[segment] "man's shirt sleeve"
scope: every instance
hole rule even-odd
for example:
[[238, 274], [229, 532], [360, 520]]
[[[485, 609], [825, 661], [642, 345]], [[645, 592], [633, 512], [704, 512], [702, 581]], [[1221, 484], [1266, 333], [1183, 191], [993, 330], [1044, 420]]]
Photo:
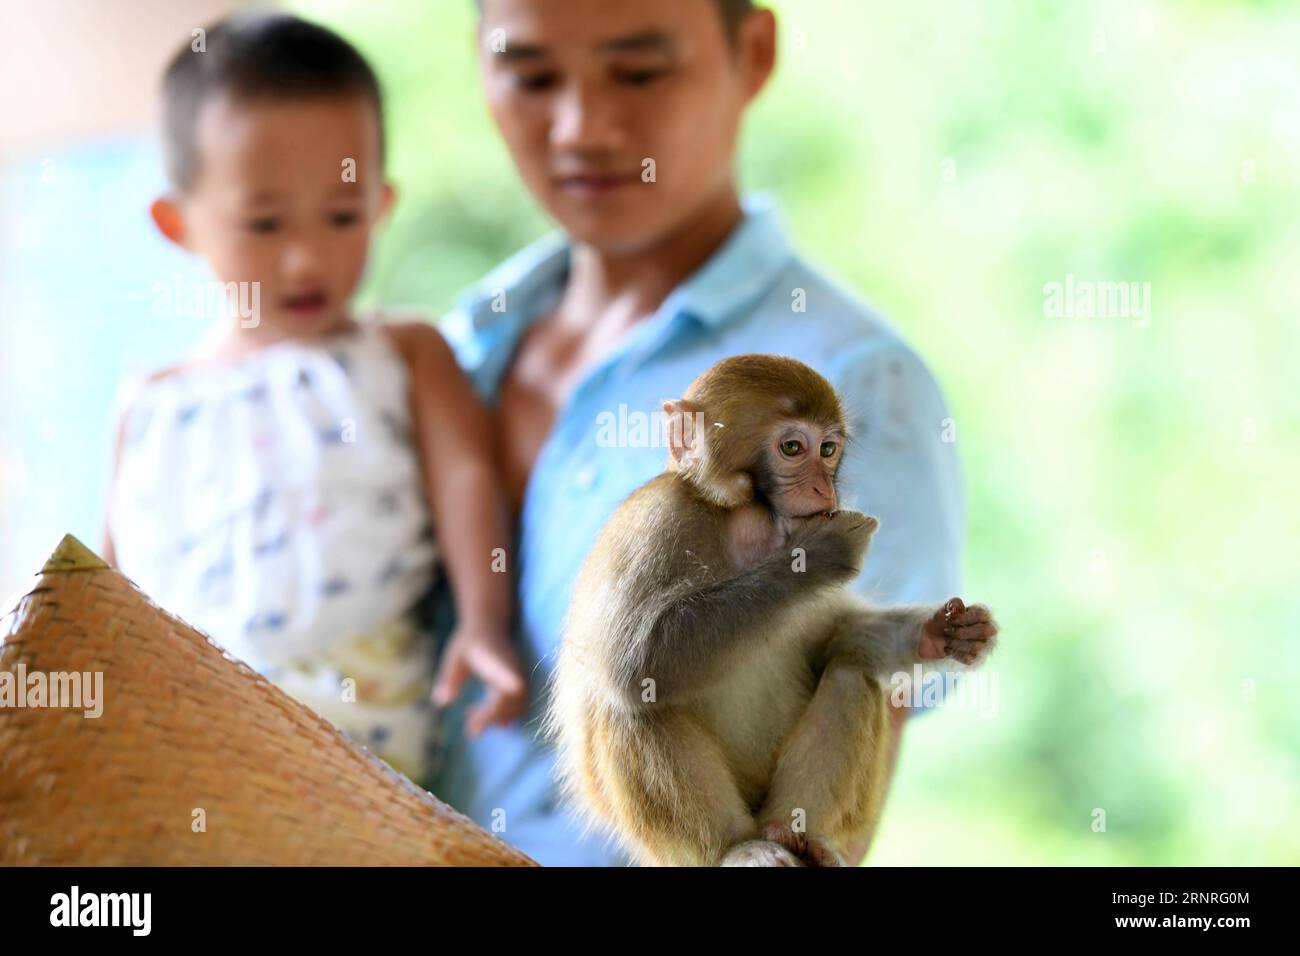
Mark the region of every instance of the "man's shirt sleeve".
[[487, 401], [490, 397], [492, 383], [488, 380], [485, 371], [487, 353], [486, 344], [476, 328], [469, 309], [462, 304], [445, 315], [438, 322], [438, 328], [452, 350], [461, 368], [470, 379], [481, 401]]

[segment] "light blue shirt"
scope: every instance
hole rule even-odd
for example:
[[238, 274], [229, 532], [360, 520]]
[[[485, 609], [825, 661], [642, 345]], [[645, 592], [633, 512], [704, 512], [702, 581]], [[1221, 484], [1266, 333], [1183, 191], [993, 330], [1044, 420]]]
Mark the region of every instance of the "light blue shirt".
[[[941, 602], [959, 593], [964, 530], [963, 488], [950, 414], [932, 374], [890, 323], [796, 256], [774, 209], [765, 200], [750, 200], [744, 218], [718, 252], [586, 374], [559, 413], [527, 483], [515, 555], [519, 600], [519, 643], [531, 681], [531, 712], [523, 725], [490, 729], [471, 742], [459, 728], [468, 698], [448, 715], [441, 769], [427, 784], [434, 793], [545, 865], [587, 865], [623, 862], [600, 836], [585, 835], [556, 800], [550, 751], [538, 742], [538, 722], [574, 579], [602, 525], [626, 496], [665, 468], [667, 452], [657, 440], [642, 441], [633, 426], [661, 409], [663, 400], [681, 396], [695, 377], [721, 358], [750, 351], [794, 356], [824, 373], [842, 393], [853, 435], [840, 469], [841, 506], [875, 515], [881, 522], [856, 589], [876, 603]], [[442, 328], [484, 400], [493, 404], [522, 332], [559, 303], [570, 255], [564, 236], [542, 240], [508, 260], [467, 292]], [[610, 448], [611, 423], [618, 443]]]

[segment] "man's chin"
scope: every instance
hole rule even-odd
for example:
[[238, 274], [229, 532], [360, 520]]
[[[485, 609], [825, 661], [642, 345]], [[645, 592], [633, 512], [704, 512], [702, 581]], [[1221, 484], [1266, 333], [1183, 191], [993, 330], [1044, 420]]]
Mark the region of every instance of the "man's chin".
[[549, 211], [572, 241], [610, 255], [624, 255], [640, 253], [652, 248], [671, 231], [670, 225], [660, 223], [663, 213], [662, 209], [652, 209], [642, 200], [635, 203], [617, 203], [604, 208], [592, 206], [581, 208], [570, 202], [553, 203]]

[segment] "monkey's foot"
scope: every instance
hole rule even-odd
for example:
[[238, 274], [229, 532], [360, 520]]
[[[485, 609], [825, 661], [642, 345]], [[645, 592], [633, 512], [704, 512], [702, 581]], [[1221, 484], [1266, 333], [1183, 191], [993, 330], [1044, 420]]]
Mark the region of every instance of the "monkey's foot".
[[764, 840], [751, 840], [737, 844], [728, 851], [719, 864], [724, 867], [800, 867], [805, 865], [800, 859], [779, 844]]
[[801, 861], [801, 865], [817, 867], [836, 867], [844, 865], [841, 857], [829, 842], [819, 837], [796, 832], [786, 823], [772, 822], [763, 827], [761, 835], [763, 840], [780, 845]]
[[965, 606], [960, 598], [953, 598], [944, 604], [923, 626], [917, 652], [920, 660], [937, 660], [951, 657], [968, 667], [981, 664], [995, 644], [998, 627], [987, 607], [980, 605]]

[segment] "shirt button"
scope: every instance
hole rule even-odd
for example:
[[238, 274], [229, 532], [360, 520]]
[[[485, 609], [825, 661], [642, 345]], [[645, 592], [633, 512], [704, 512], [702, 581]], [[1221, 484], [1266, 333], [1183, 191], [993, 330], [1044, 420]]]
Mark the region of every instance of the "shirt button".
[[575, 487], [581, 490], [588, 490], [596, 483], [597, 472], [594, 466], [588, 465], [581, 468], [575, 473], [573, 481]]

